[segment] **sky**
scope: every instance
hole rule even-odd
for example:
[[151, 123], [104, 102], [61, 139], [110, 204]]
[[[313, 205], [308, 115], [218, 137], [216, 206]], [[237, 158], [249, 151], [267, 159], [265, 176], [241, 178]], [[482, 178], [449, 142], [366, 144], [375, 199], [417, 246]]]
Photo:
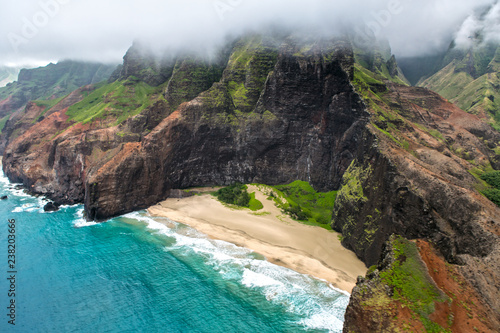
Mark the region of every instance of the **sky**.
[[346, 26], [355, 27], [362, 38], [373, 33], [380, 37], [387, 37], [397, 57], [431, 54], [447, 48], [453, 38], [467, 42], [470, 33], [475, 29], [482, 29], [494, 40], [500, 33], [500, 5], [496, 5], [488, 17], [477, 17], [478, 8], [494, 4], [496, 0], [311, 0], [120, 0], [28, 0], [16, 1], [0, 0], [0, 65], [33, 67], [65, 59], [70, 59], [117, 63], [121, 62], [123, 56], [134, 40], [145, 40], [158, 49], [194, 48], [203, 50], [213, 48], [222, 43], [228, 35], [235, 35], [271, 24], [292, 27], [311, 27], [326, 34], [333, 34]]

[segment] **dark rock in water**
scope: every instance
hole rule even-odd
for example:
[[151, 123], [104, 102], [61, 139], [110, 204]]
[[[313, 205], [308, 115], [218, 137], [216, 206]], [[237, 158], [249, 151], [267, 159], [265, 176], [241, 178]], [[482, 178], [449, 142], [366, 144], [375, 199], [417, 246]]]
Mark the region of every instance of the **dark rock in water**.
[[49, 212], [58, 211], [59, 209], [59, 205], [53, 202], [48, 202], [43, 208], [45, 212]]
[[1, 195], [0, 200], [5, 200], [9, 198], [5, 195], [3, 196], [2, 197]]

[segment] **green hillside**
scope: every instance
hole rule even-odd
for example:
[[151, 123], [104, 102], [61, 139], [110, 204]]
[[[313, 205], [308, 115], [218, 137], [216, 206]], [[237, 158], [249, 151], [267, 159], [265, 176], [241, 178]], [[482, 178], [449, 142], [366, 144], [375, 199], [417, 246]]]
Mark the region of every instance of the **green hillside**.
[[103, 80], [107, 80], [116, 66], [72, 61], [63, 61], [56, 64], [49, 64], [48, 66], [32, 69], [22, 69], [19, 73], [18, 80], [8, 84], [4, 87], [0, 89], [0, 101], [5, 99], [11, 96], [12, 102], [12, 110], [21, 107], [29, 101], [57, 98], [66, 95], [80, 87], [88, 84], [97, 83]]
[[500, 47], [497, 45], [489, 45], [466, 51], [451, 49], [446, 56], [443, 64], [445, 64], [442, 69], [432, 76], [419, 84], [419, 85], [430, 89], [438, 93], [452, 102], [465, 111], [475, 114], [488, 121], [498, 130], [500, 130]]

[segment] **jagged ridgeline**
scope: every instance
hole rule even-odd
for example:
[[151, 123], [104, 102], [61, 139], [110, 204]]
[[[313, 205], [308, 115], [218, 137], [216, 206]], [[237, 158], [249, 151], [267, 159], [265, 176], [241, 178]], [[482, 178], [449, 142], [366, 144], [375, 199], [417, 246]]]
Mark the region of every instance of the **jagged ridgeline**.
[[[45, 195], [58, 203], [84, 203], [88, 219], [100, 220], [150, 206], [169, 196], [171, 190], [197, 186], [257, 183], [274, 185], [305, 181], [321, 192], [337, 191], [330, 225], [342, 234], [342, 244], [353, 251], [368, 265], [377, 265], [365, 280], [360, 280], [353, 294], [346, 330], [367, 332], [380, 323], [380, 330], [395, 331], [408, 325], [429, 330], [445, 330], [464, 322], [452, 304], [455, 285], [442, 285], [418, 261], [431, 251], [453, 268], [444, 277], [463, 279], [484, 309], [483, 324], [474, 322], [466, 328], [493, 328], [498, 324], [495, 315], [500, 310], [498, 282], [500, 244], [498, 237], [500, 209], [481, 194], [490, 186], [480, 178], [500, 168], [500, 134], [477, 116], [465, 112], [430, 90], [409, 86], [387, 44], [357, 45], [348, 37], [316, 38], [293, 35], [248, 35], [231, 42], [209, 56], [185, 53], [156, 55], [137, 43], [125, 55], [123, 65], [114, 72], [108, 81], [75, 90], [54, 104], [32, 103], [20, 115], [20, 123], [28, 124], [12, 138], [4, 153], [4, 170], [11, 180], [21, 182], [33, 192]], [[369, 308], [410, 319], [394, 326], [394, 321], [374, 323], [363, 309], [363, 301]], [[414, 307], [406, 306], [419, 296], [408, 286], [416, 277], [426, 289], [425, 302]], [[421, 248], [431, 247], [429, 251], [418, 250], [406, 239], [422, 239]], [[370, 290], [383, 292], [377, 300], [370, 299]], [[392, 239], [393, 247], [387, 242], [392, 234], [400, 234], [402, 241]], [[400, 277], [402, 267], [411, 267], [411, 273]], [[435, 316], [432, 308], [434, 295], [438, 304]], [[450, 316], [444, 321], [436, 316], [449, 312]], [[9, 121], [5, 127], [9, 131], [16, 127]], [[460, 297], [455, 304], [468, 301]], [[440, 290], [430, 287], [435, 282]]]

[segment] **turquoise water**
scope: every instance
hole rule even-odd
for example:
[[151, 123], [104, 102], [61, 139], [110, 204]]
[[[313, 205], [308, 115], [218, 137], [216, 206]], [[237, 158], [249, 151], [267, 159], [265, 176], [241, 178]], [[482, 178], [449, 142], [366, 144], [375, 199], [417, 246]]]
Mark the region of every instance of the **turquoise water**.
[[[0, 202], [0, 332], [268, 332], [341, 332], [345, 309], [348, 303], [348, 295], [338, 291], [326, 283], [267, 262], [263, 257], [251, 251], [226, 242], [211, 240], [190, 227], [165, 219], [152, 219], [143, 212], [135, 212], [100, 224], [88, 223], [82, 219], [83, 206], [66, 206], [54, 213], [43, 213], [44, 199], [32, 197], [14, 189], [0, 171], [0, 195], [8, 195], [9, 199]], [[15, 297], [8, 297], [10, 287], [8, 261], [8, 219], [16, 219]], [[12, 298], [16, 301], [15, 326], [8, 323], [8, 307]]]

